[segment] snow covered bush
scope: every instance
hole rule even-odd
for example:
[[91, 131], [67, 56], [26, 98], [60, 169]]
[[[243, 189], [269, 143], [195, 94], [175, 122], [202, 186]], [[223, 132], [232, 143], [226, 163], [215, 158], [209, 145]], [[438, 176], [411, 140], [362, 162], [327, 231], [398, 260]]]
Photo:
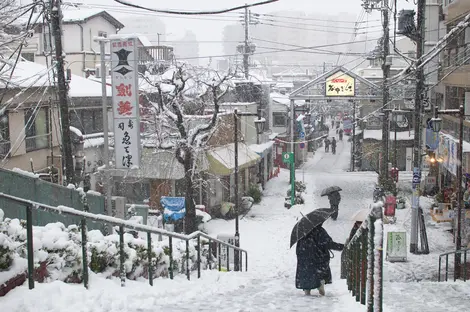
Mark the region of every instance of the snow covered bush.
[[248, 190], [247, 195], [252, 198], [253, 198], [254, 202], [255, 203], [257, 204], [261, 202], [262, 196], [262, 192], [260, 189], [259, 185], [255, 184], [251, 184]]
[[[306, 203], [302, 194], [306, 191], [306, 185], [304, 182], [300, 181], [295, 181], [295, 193], [294, 204], [296, 205], [300, 205]], [[287, 196], [289, 199], [290, 202], [291, 191], [290, 187], [287, 191]]]
[[0, 271], [4, 271], [9, 269], [12, 264], [14, 255], [13, 243], [10, 238], [6, 235], [2, 233], [0, 233]]
[[[90, 269], [96, 273], [101, 273], [108, 277], [113, 276], [119, 276], [120, 261], [119, 244], [119, 235], [115, 234], [104, 237], [98, 230], [89, 232], [90, 240], [88, 245], [89, 265]], [[124, 267], [127, 278], [134, 280], [143, 276], [147, 276], [149, 267], [147, 248], [147, 241], [139, 238], [134, 238], [134, 236], [128, 233], [124, 233], [124, 255], [125, 260]], [[160, 246], [152, 244], [151, 259], [151, 265], [154, 277], [158, 277], [167, 276], [169, 264], [169, 258], [164, 253], [164, 249]]]
[[[44, 226], [33, 226], [34, 250], [34, 259], [35, 267], [44, 271], [44, 282], [59, 280], [69, 283], [78, 283], [82, 281], [82, 263], [81, 232], [79, 227], [75, 225], [66, 227], [60, 222], [48, 224]], [[151, 266], [154, 278], [159, 277], [167, 277], [169, 273], [169, 253], [168, 240], [160, 241], [153, 240], [150, 264], [148, 258], [147, 241], [129, 233], [124, 233], [124, 268], [127, 279], [135, 280], [141, 277], [147, 277], [149, 268]], [[94, 230], [87, 233], [88, 266], [93, 272], [101, 274], [107, 277], [119, 276], [120, 263], [119, 242], [119, 235], [115, 234], [104, 236], [99, 230]], [[25, 222], [17, 219], [6, 219], [0, 222], [0, 271], [9, 269], [16, 258], [27, 259]], [[173, 246], [173, 273], [186, 273], [186, 241], [175, 240]], [[197, 267], [197, 251], [196, 240], [189, 241], [189, 269], [194, 271]], [[201, 268], [205, 269], [208, 265], [208, 252], [206, 247], [201, 249]], [[201, 240], [202, 246], [207, 243]]]

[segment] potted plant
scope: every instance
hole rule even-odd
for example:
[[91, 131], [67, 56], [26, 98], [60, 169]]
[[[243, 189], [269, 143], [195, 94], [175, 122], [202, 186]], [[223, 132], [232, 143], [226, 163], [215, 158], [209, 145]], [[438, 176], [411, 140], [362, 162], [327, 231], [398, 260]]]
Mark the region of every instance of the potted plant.
[[396, 206], [397, 209], [404, 209], [405, 207], [405, 205], [406, 201], [404, 197], [398, 197], [397, 203]]

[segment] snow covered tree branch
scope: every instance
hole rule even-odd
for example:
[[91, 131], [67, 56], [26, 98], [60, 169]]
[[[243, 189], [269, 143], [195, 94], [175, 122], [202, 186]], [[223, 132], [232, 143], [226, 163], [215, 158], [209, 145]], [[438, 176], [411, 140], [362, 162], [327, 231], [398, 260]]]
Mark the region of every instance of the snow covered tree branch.
[[[155, 127], [149, 135], [156, 137], [158, 149], [174, 150], [176, 160], [184, 167], [185, 177], [186, 214], [185, 218], [186, 232], [190, 233], [196, 230], [196, 218], [194, 196], [194, 183], [193, 179], [197, 179], [198, 165], [198, 153], [204, 149], [205, 145], [217, 127], [217, 123], [220, 110], [220, 101], [230, 87], [230, 79], [235, 76], [229, 71], [225, 76], [209, 68], [197, 68], [179, 64], [170, 68], [161, 75], [152, 75], [148, 73], [142, 75], [149, 87], [147, 92], [144, 96], [155, 116]], [[200, 114], [196, 115], [186, 115], [186, 111], [191, 111], [196, 105]], [[205, 109], [210, 106], [212, 115], [204, 115]], [[148, 118], [149, 122], [153, 118]]]

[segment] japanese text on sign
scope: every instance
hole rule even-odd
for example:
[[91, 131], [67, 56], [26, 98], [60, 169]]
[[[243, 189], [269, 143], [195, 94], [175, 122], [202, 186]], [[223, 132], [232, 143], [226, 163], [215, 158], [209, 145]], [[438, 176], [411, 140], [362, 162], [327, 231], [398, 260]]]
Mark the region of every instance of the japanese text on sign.
[[113, 113], [114, 125], [115, 161], [117, 169], [125, 169], [138, 168], [140, 164], [140, 131], [138, 91], [138, 61], [137, 57], [138, 39], [134, 38], [118, 38], [116, 39], [111, 39], [111, 68], [113, 100]]
[[326, 96], [354, 96], [355, 92], [355, 79], [352, 77], [342, 72], [338, 72], [326, 79]]

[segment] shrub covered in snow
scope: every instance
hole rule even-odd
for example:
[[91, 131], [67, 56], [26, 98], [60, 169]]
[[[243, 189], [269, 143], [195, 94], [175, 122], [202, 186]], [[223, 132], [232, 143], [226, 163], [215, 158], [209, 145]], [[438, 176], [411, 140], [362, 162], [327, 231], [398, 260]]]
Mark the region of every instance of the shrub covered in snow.
[[[47, 270], [46, 282], [57, 280], [68, 282], [81, 282], [82, 276], [82, 256], [80, 228], [75, 225], [66, 227], [61, 223], [52, 223], [42, 227], [33, 227], [34, 249], [34, 261], [36, 268], [42, 264]], [[150, 265], [148, 258], [147, 241], [125, 232], [124, 237], [124, 246], [125, 260], [124, 267], [127, 278], [134, 280], [148, 275], [149, 265], [151, 266], [154, 277], [166, 277], [169, 273], [169, 253], [168, 240], [160, 241], [153, 240]], [[108, 277], [119, 276], [120, 261], [119, 244], [119, 234], [114, 234], [105, 236], [98, 230], [88, 231], [87, 239], [88, 263], [90, 270]], [[8, 218], [0, 222], [0, 271], [9, 269], [15, 258], [27, 259], [26, 244], [26, 233], [25, 222], [21, 220]], [[185, 241], [174, 240], [173, 247], [173, 270], [175, 274], [179, 272], [186, 273], [186, 246]], [[194, 271], [197, 267], [197, 246], [193, 240], [189, 244], [189, 268]], [[203, 247], [201, 251], [201, 268], [207, 268], [208, 249]], [[202, 246], [208, 246], [201, 241]]]

